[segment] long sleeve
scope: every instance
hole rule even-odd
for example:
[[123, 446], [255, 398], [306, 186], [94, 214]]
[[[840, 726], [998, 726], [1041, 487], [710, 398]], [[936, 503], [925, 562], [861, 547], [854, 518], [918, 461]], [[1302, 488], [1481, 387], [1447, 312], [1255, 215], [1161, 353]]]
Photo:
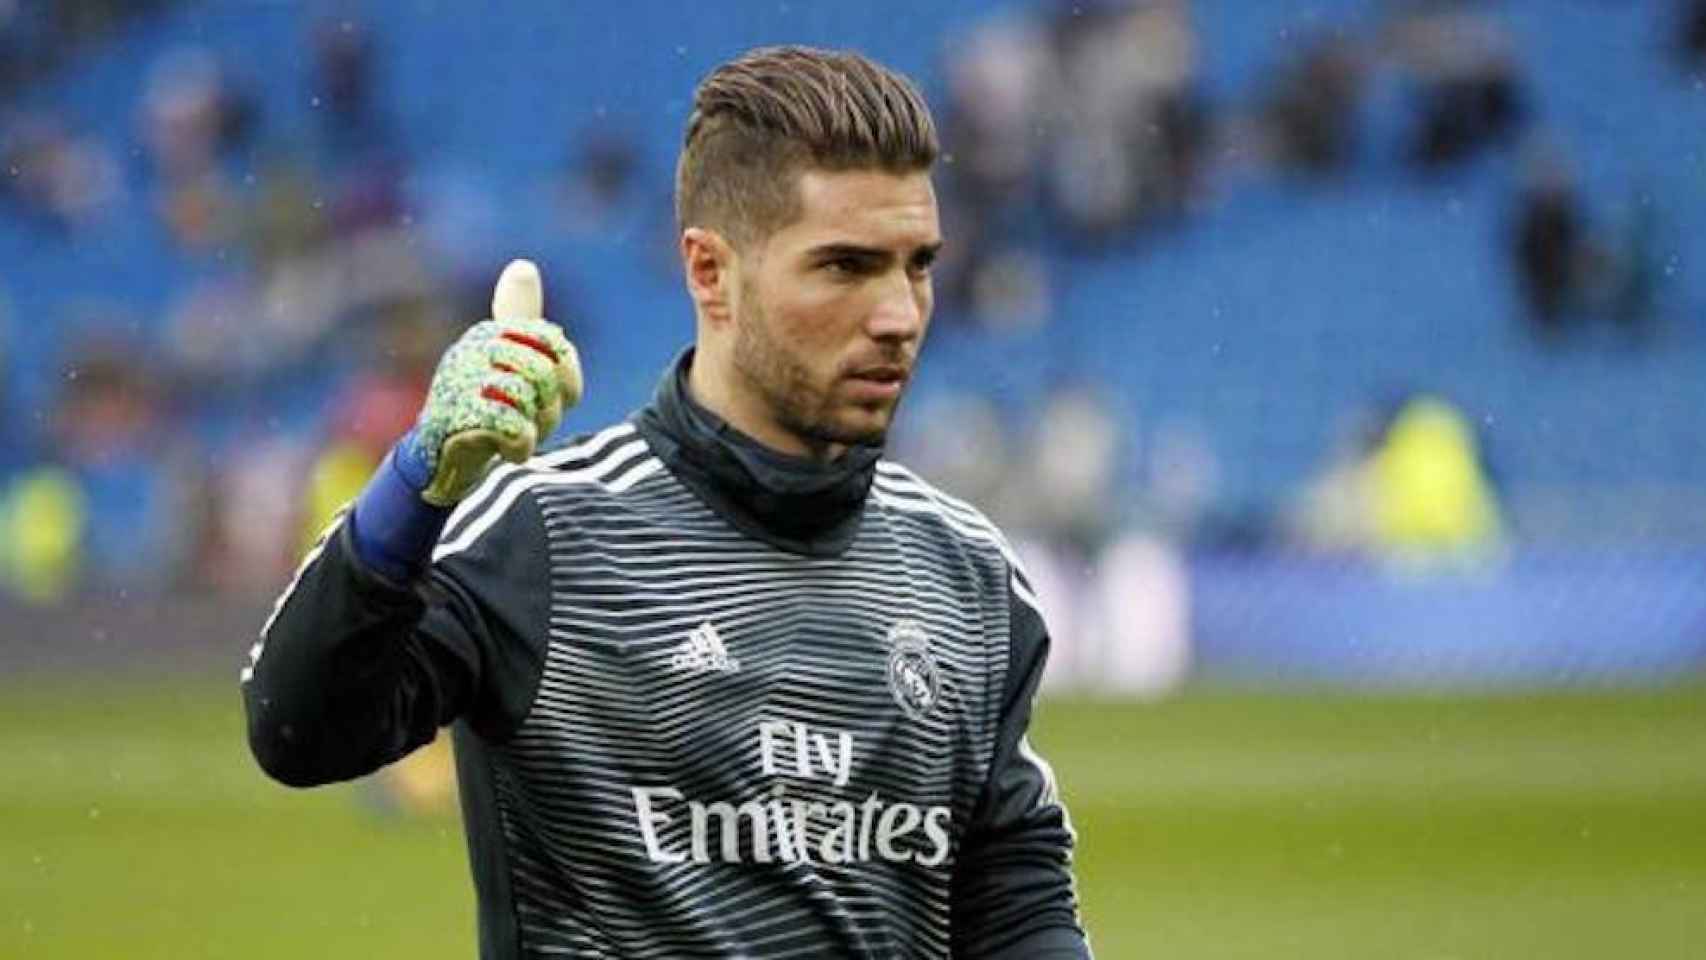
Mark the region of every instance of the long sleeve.
[[1027, 735], [1034, 700], [1047, 657], [1049, 639], [1045, 624], [1017, 578], [1009, 589], [1011, 628], [1010, 664], [1001, 707], [999, 734], [990, 776], [974, 819], [963, 842], [955, 878], [952, 904], [953, 956], [961, 960], [1086, 960], [1092, 955], [1078, 917], [1071, 865], [1075, 838], [1049, 766], [1028, 744]]
[[523, 717], [542, 663], [547, 609], [542, 530], [537, 509], [529, 498], [519, 498], [498, 516], [453, 518], [445, 538], [467, 531], [470, 521], [487, 520], [478, 537], [407, 584], [392, 581], [362, 562], [346, 516], [311, 554], [280, 600], [255, 647], [242, 684], [250, 747], [261, 767], [274, 779], [297, 787], [361, 777], [431, 741], [438, 727], [463, 717], [482, 735], [503, 738]]

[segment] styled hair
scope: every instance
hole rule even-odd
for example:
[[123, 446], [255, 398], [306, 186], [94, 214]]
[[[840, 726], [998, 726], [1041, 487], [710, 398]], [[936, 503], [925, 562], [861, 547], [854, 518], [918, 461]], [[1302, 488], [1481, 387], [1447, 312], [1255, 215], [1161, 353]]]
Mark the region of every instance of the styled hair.
[[809, 168], [833, 171], [871, 168], [901, 175], [931, 169], [940, 151], [936, 128], [922, 95], [907, 78], [858, 54], [796, 46], [757, 48], [718, 67], [698, 85], [676, 172], [676, 212], [679, 228], [698, 226], [719, 231], [739, 248], [761, 239], [800, 216], [798, 175]]

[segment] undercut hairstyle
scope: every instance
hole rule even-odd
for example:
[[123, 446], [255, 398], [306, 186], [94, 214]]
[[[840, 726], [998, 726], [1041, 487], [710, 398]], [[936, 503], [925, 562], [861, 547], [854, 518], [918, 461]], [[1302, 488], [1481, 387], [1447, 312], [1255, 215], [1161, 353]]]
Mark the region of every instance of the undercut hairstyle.
[[715, 230], [741, 250], [800, 216], [799, 174], [809, 169], [832, 171], [871, 169], [902, 175], [931, 169], [940, 152], [936, 128], [922, 95], [907, 78], [856, 53], [792, 46], [758, 48], [716, 68], [698, 85], [676, 172], [676, 213], [679, 229], [696, 226]]

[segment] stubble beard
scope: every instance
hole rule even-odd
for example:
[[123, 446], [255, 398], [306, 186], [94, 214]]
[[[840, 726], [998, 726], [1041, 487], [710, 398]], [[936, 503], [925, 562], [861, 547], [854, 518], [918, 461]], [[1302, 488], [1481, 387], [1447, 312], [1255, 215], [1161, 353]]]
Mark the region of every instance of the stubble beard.
[[830, 394], [834, 384], [821, 386], [814, 384], [810, 368], [790, 352], [770, 334], [763, 310], [754, 299], [737, 318], [733, 357], [736, 370], [760, 395], [771, 415], [782, 428], [798, 437], [814, 449], [835, 445], [883, 446], [894, 411], [893, 405], [875, 428], [861, 429], [836, 422]]

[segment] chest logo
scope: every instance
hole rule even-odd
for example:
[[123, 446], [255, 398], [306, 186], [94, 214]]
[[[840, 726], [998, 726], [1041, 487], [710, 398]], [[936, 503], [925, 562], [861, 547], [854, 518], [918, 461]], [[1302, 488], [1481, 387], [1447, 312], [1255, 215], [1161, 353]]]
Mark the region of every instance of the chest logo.
[[941, 694], [941, 674], [929, 647], [929, 639], [921, 625], [912, 620], [900, 620], [890, 628], [888, 635], [890, 650], [887, 663], [887, 674], [892, 697], [907, 715], [916, 720], [922, 720], [933, 711]]
[[675, 648], [670, 660], [670, 668], [675, 671], [693, 673], [736, 673], [741, 669], [741, 662], [731, 655], [715, 626], [707, 621], [691, 631], [685, 640]]

